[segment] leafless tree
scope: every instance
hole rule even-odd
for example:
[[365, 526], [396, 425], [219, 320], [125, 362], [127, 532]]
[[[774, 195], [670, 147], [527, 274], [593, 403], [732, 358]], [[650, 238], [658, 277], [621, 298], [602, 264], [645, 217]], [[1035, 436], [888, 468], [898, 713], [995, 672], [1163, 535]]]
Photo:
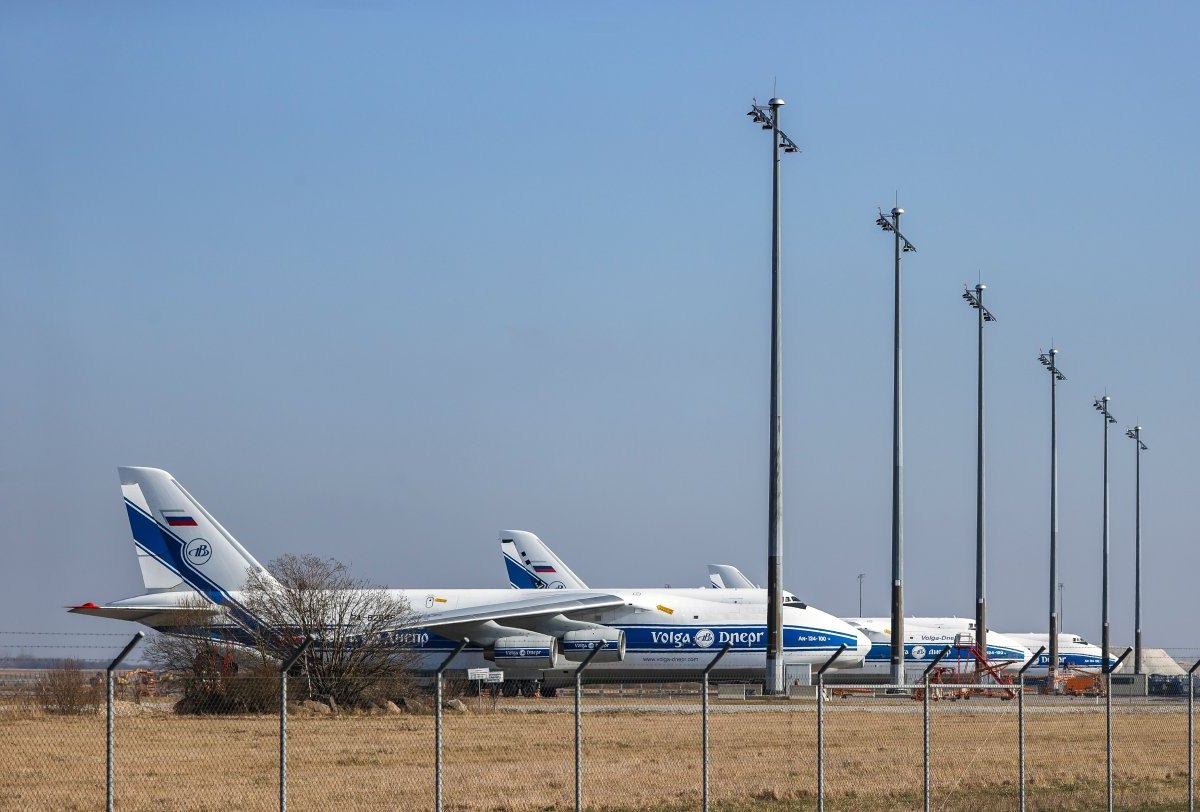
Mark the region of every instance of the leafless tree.
[[277, 710], [277, 668], [310, 633], [315, 641], [294, 668], [291, 695], [296, 698], [332, 699], [337, 706], [354, 707], [410, 695], [415, 687], [412, 675], [417, 653], [403, 641], [417, 618], [401, 595], [354, 578], [343, 563], [310, 555], [287, 555], [271, 562], [266, 571], [250, 569], [238, 609], [220, 607], [197, 594], [193, 600], [183, 602], [164, 624], [179, 631], [157, 635], [149, 646], [148, 659], [183, 681], [184, 697], [176, 709], [190, 713], [232, 713]]
[[344, 563], [309, 555], [286, 555], [271, 562], [267, 572], [251, 571], [242, 597], [245, 608], [255, 622], [249, 627], [260, 653], [276, 661], [285, 659], [308, 634], [315, 640], [296, 667], [311, 698], [330, 698], [347, 707], [406, 695], [411, 691], [416, 652], [406, 645], [403, 630], [412, 627], [418, 618], [401, 595], [353, 577]]

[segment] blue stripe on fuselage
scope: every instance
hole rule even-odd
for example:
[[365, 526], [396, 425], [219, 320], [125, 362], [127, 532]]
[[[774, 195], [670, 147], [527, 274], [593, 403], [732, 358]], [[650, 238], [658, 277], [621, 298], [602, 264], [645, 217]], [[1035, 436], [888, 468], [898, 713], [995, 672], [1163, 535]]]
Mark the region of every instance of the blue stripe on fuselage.
[[[1102, 666], [1102, 658], [1098, 655], [1083, 653], [1060, 653], [1059, 657], [1060, 667], [1065, 668], [1098, 668]], [[1041, 654], [1037, 659], [1037, 666], [1044, 667], [1049, 666], [1049, 654]], [[1116, 663], [1116, 657], [1110, 657], [1110, 663]]]
[[[766, 650], [766, 625], [732, 625], [684, 626], [663, 624], [635, 625], [609, 624], [625, 631], [628, 651], [657, 651], [718, 649], [730, 642], [735, 650]], [[843, 644], [855, 649], [858, 641], [852, 636], [826, 629], [808, 627], [784, 626], [784, 650], [833, 650]]]
[[[945, 647], [950, 646], [951, 650], [947, 657], [953, 659], [960, 650], [965, 657], [969, 651], [966, 647], [955, 647], [948, 643], [906, 643], [904, 647], [905, 651], [905, 659], [916, 661], [924, 660], [933, 661]], [[1026, 655], [1020, 651], [1003, 647], [988, 645], [988, 660], [1024, 660]], [[876, 642], [872, 646], [866, 658], [868, 662], [890, 661], [892, 649], [890, 643]], [[918, 648], [922, 649], [921, 656], [914, 655], [913, 651]]]
[[[610, 628], [625, 631], [627, 651], [699, 651], [722, 648], [728, 641], [736, 650], [765, 651], [766, 626], [728, 625], [715, 624], [708, 626], [641, 625], [605, 624]], [[807, 627], [785, 627], [784, 643], [787, 650], [836, 650], [842, 643], [853, 649], [858, 641], [850, 636], [833, 631]], [[414, 648], [425, 650], [452, 649], [458, 642], [424, 629], [414, 629], [405, 631]]]

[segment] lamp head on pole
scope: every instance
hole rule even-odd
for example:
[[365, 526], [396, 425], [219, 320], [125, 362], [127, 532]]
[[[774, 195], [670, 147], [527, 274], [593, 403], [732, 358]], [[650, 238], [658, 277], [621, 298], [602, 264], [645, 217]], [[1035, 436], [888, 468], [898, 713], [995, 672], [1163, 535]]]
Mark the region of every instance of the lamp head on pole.
[[904, 210], [898, 207], [894, 207], [891, 211], [892, 220], [880, 210], [882, 209], [878, 209], [879, 213], [876, 223], [884, 232], [895, 232], [897, 235], [901, 244], [901, 251], [905, 253], [914, 253], [918, 250], [897, 228], [899, 215], [903, 214]]
[[1142, 428], [1141, 426], [1136, 426], [1131, 429], [1127, 430], [1126, 435], [1128, 437], [1135, 440], [1140, 450], [1148, 450], [1148, 446], [1140, 440], [1140, 432]]
[[776, 130], [779, 136], [779, 145], [786, 153], [798, 153], [801, 149], [781, 130], [777, 130], [777, 116], [778, 108], [786, 103], [780, 98], [772, 98], [767, 105], [759, 105], [754, 97], [751, 109], [746, 115], [751, 118], [753, 123], [759, 124], [763, 130]]
[[968, 304], [971, 308], [981, 310], [984, 322], [992, 322], [997, 321], [995, 317], [982, 303], [982, 293], [987, 287], [981, 284], [976, 284], [974, 292], [966, 285], [962, 297]]
[[1045, 366], [1055, 379], [1059, 381], [1066, 381], [1066, 376], [1056, 367], [1055, 360], [1058, 350], [1052, 348], [1048, 353], [1044, 352], [1039, 355], [1039, 360], [1042, 365]]

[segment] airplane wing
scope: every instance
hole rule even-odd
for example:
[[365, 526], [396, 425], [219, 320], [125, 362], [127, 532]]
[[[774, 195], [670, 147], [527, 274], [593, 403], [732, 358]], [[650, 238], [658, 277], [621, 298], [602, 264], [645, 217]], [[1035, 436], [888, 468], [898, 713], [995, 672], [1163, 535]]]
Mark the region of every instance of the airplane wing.
[[600, 609], [627, 605], [628, 601], [624, 598], [610, 593], [588, 592], [581, 595], [579, 590], [540, 592], [519, 600], [499, 602], [434, 613], [420, 618], [414, 625], [428, 629], [461, 624], [507, 621], [518, 622], [522, 619], [533, 618], [584, 611], [594, 611]]
[[868, 618], [851, 618], [847, 620], [853, 626], [860, 629], [873, 632], [885, 634], [890, 634], [890, 620], [886, 619]]
[[569, 615], [631, 605], [624, 597], [612, 593], [577, 590], [556, 590], [549, 593], [539, 591], [515, 601], [509, 600], [433, 613], [419, 619], [412, 625], [445, 637], [463, 639], [487, 648], [491, 653], [487, 656], [499, 666], [553, 668], [559, 653], [568, 660], [580, 661], [590, 655], [598, 656], [601, 662], [622, 660], [625, 654], [625, 632], [621, 629], [579, 618], [573, 620]]

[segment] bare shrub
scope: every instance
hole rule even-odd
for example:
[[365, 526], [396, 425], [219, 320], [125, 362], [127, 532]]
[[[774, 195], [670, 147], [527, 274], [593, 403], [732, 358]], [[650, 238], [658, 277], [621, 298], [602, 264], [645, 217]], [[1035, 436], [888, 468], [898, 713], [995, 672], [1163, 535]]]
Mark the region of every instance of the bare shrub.
[[43, 674], [37, 684], [37, 696], [43, 708], [50, 713], [64, 715], [73, 715], [96, 712], [100, 703], [102, 688], [102, 683], [95, 681], [89, 683], [77, 661], [69, 658]]
[[150, 660], [182, 681], [184, 697], [175, 708], [182, 713], [236, 713], [277, 711], [278, 707], [278, 668], [310, 633], [315, 640], [290, 674], [289, 692], [296, 701], [311, 698], [349, 708], [377, 705], [414, 694], [416, 651], [405, 644], [404, 629], [411, 628], [417, 619], [402, 596], [352, 577], [347, 567], [336, 560], [290, 555], [272, 561], [267, 570], [250, 569], [239, 609], [228, 611], [200, 596], [182, 604], [166, 625], [178, 631], [157, 635], [147, 650]]
[[190, 714], [230, 714], [272, 712], [278, 709], [277, 687], [278, 677], [275, 667], [257, 650], [235, 641], [237, 626], [232, 626], [226, 612], [197, 594], [191, 599], [184, 601], [165, 625], [180, 630], [174, 633], [161, 633], [154, 636], [147, 649], [147, 658], [160, 669], [173, 675], [172, 684], [181, 687], [183, 696], [175, 705], [176, 712]]
[[273, 560], [265, 572], [251, 570], [243, 595], [246, 610], [259, 622], [252, 630], [259, 652], [273, 661], [286, 660], [306, 635], [313, 635], [314, 642], [295, 667], [294, 675], [308, 698], [333, 701], [344, 707], [358, 707], [412, 694], [414, 687], [412, 672], [417, 653], [404, 643], [402, 629], [414, 626], [417, 617], [402, 596], [352, 577], [347, 567], [338, 561], [309, 555], [289, 555]]

